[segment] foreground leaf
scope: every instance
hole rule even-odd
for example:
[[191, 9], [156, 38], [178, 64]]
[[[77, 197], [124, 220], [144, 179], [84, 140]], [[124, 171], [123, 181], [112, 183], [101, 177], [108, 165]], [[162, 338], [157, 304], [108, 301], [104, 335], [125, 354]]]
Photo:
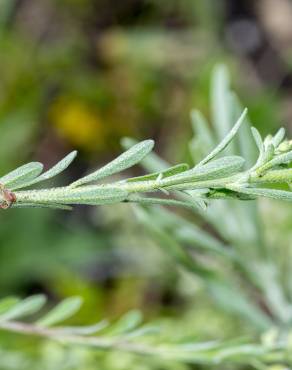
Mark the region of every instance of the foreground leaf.
[[90, 174], [82, 178], [71, 184], [71, 187], [76, 187], [95, 181], [122, 171], [133, 166], [141, 161], [153, 148], [154, 144], [154, 140], [145, 140], [135, 145], [121, 155], [105, 166]]
[[23, 301], [18, 302], [0, 315], [0, 323], [3, 322], [20, 318], [26, 316], [31, 315], [37, 312], [43, 307], [46, 302], [46, 297], [43, 295], [35, 295], [23, 300]]
[[44, 317], [37, 321], [37, 325], [41, 326], [46, 327], [52, 326], [64, 321], [69, 318], [73, 316], [76, 312], [78, 312], [82, 304], [82, 299], [79, 297], [71, 297], [62, 301], [47, 314]]
[[6, 187], [12, 190], [14, 190], [20, 188], [24, 186], [39, 175], [42, 171], [43, 170], [43, 166], [41, 163], [37, 162], [33, 162], [29, 163], [19, 167], [13, 171], [4, 176], [0, 178], [0, 183]]

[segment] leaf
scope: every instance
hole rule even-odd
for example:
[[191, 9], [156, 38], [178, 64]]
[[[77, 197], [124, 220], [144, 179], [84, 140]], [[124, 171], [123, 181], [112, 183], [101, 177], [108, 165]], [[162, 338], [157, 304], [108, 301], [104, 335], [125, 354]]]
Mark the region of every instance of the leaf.
[[26, 184], [28, 182], [29, 182], [36, 177], [41, 173], [43, 169], [43, 165], [41, 163], [37, 162], [33, 162], [29, 163], [19, 167], [1, 178], [0, 179], [0, 183], [11, 190], [14, 190], [20, 188]]
[[196, 225], [192, 225], [192, 227], [188, 227], [187, 224], [173, 230], [174, 235], [177, 239], [183, 243], [187, 243], [191, 248], [195, 249], [200, 249], [208, 253], [210, 252], [220, 256], [225, 257], [229, 259], [235, 259], [236, 254], [234, 252], [228, 245], [224, 245], [223, 243], [212, 236], [206, 232], [205, 232], [198, 227], [193, 227]]
[[262, 153], [264, 145], [263, 144], [263, 140], [260, 133], [259, 132], [255, 127], [251, 127], [251, 131], [256, 144], [258, 148], [260, 153]]
[[207, 155], [212, 149], [215, 145], [214, 142], [214, 138], [212, 133], [205, 118], [201, 113], [201, 112], [196, 110], [192, 110], [191, 115], [191, 121], [194, 135], [189, 145], [192, 158], [194, 162], [196, 162]]
[[35, 295], [18, 302], [14, 305], [8, 310], [7, 311], [0, 315], [0, 322], [3, 322], [17, 319], [24, 316], [31, 315], [37, 312], [43, 307], [46, 302], [46, 297], [43, 295]]
[[85, 336], [95, 334], [101, 331], [106, 328], [109, 324], [107, 320], [103, 320], [98, 323], [93, 325], [85, 326], [81, 326], [63, 327], [59, 329], [62, 334], [77, 335]]
[[[247, 361], [249, 361], [253, 356], [257, 356], [263, 355], [269, 352], [271, 350], [267, 348], [259, 345], [251, 345], [247, 344], [245, 345], [241, 345], [232, 347], [228, 347], [225, 349], [220, 350], [218, 354], [214, 356], [214, 362], [216, 363], [225, 361], [228, 359], [230, 362], [233, 357], [234, 359], [239, 358], [242, 362], [244, 357], [247, 357]], [[260, 366], [259, 369], [263, 367], [263, 365]]]
[[291, 162], [292, 160], [292, 151], [289, 151], [289, 152], [278, 155], [268, 162], [262, 166], [260, 167], [260, 171], [265, 171], [271, 168], [282, 164], [286, 164]]
[[231, 106], [230, 91], [229, 86], [230, 84], [228, 71], [225, 65], [217, 65], [214, 69], [212, 78], [211, 91], [212, 116], [215, 128], [216, 129], [218, 138], [221, 139], [227, 134], [230, 129], [231, 125]]
[[[246, 162], [246, 166], [249, 168], [256, 162], [257, 156], [257, 152], [256, 147], [251, 131], [251, 124], [248, 118], [248, 115], [246, 115], [244, 121], [239, 129], [237, 134], [238, 144], [238, 149], [236, 146], [236, 153], [244, 158]], [[236, 94], [232, 92], [231, 96], [232, 100], [233, 114], [231, 119], [236, 120], [243, 110], [243, 108]]]
[[161, 330], [160, 329], [159, 327], [155, 326], [146, 325], [142, 327], [132, 331], [129, 333], [125, 335], [125, 337], [127, 340], [132, 339], [134, 339], [147, 336], [151, 336], [159, 334]]
[[263, 164], [268, 162], [273, 158], [275, 150], [274, 145], [272, 143], [268, 143], [266, 147], [261, 159], [260, 163]]
[[109, 330], [107, 330], [107, 335], [116, 336], [121, 335], [125, 333], [131, 332], [134, 329], [139, 325], [141, 324], [142, 320], [142, 315], [140, 311], [136, 310], [132, 310], [127, 313], [123, 316], [114, 324], [113, 324]]
[[273, 199], [289, 201], [292, 201], [292, 192], [281, 190], [272, 189], [264, 188], [249, 188], [237, 186], [232, 184], [227, 186], [232, 190], [238, 191], [238, 192], [242, 193], [256, 196], [261, 197], [265, 197]]
[[11, 208], [45, 208], [56, 209], [72, 211], [70, 210], [74, 209], [70, 206], [61, 204], [49, 203], [50, 204], [42, 203], [13, 203], [11, 206]]
[[122, 171], [140, 162], [153, 148], [154, 144], [154, 140], [145, 140], [135, 145], [108, 164], [94, 172], [74, 182], [69, 186], [75, 187], [95, 181], [99, 180], [103, 178]]
[[153, 180], [157, 179], [158, 176], [162, 175], [162, 178], [169, 177], [183, 172], [189, 169], [189, 168], [188, 164], [183, 163], [181, 164], [180, 164], [170, 167], [167, 169], [160, 172], [156, 172], [151, 174], [137, 177], [131, 178], [126, 180], [127, 182], [146, 181]]
[[73, 316], [80, 308], [82, 304], [82, 299], [79, 297], [71, 297], [62, 301], [42, 318], [41, 319], [37, 321], [37, 325], [40, 326], [45, 327], [49, 327], [57, 324], [64, 321], [69, 318]]
[[165, 187], [166, 186], [174, 185], [189, 182], [200, 180], [200, 181], [214, 179], [222, 178], [226, 176], [229, 176], [239, 171], [243, 167], [244, 163], [244, 159], [238, 156], [226, 156], [213, 161], [203, 166], [194, 168], [179, 175], [167, 178], [162, 181]]
[[0, 316], [4, 313], [11, 309], [14, 306], [20, 301], [20, 299], [15, 297], [7, 297], [0, 300]]
[[205, 164], [211, 160], [221, 152], [225, 149], [232, 140], [238, 131], [247, 114], [247, 109], [245, 108], [243, 112], [231, 130], [218, 145], [215, 149], [200, 162], [199, 163], [196, 167], [199, 167]]
[[193, 131], [195, 136], [197, 136], [199, 140], [200, 140], [207, 146], [206, 150], [211, 150], [213, 145], [214, 145], [214, 138], [207, 122], [205, 118], [200, 111], [196, 110], [192, 110], [191, 113], [191, 122]]
[[148, 212], [143, 207], [139, 206], [134, 207], [135, 214], [142, 223], [155, 237], [160, 244], [162, 248], [164, 248], [167, 254], [174, 259], [174, 261], [183, 266], [192, 273], [195, 273], [204, 278], [216, 278], [215, 276], [216, 272], [212, 268], [208, 268], [199, 263], [194, 259], [190, 258], [189, 254], [177, 240], [170, 235], [167, 231], [160, 227], [158, 220], [155, 213], [156, 207], [155, 207], [154, 211]]
[[126, 201], [131, 202], [138, 203], [146, 205], [152, 205], [156, 204], [167, 206], [183, 207], [188, 209], [197, 210], [199, 206], [197, 202], [194, 200], [190, 200], [189, 202], [185, 201], [182, 201], [171, 199], [144, 197], [137, 196], [135, 195], [136, 196], [132, 196]]
[[25, 184], [25, 187], [47, 180], [53, 177], [54, 177], [62, 172], [72, 163], [75, 158], [77, 154], [77, 151], [73, 151], [70, 153], [50, 169], [39, 176], [33, 180]]
[[67, 189], [63, 192], [55, 191], [57, 192], [52, 191], [47, 195], [49, 203], [76, 204], [99, 205], [106, 204], [110, 204], [123, 201], [127, 198], [128, 194], [126, 191], [117, 187], [106, 187], [96, 186], [87, 186], [79, 188]]
[[217, 281], [213, 280], [213, 281], [208, 282], [207, 288], [216, 301], [222, 308], [228, 312], [233, 312], [238, 314], [249, 319], [255, 325], [262, 330], [266, 330], [271, 327], [272, 323], [269, 317], [255, 305], [241, 292], [239, 292], [237, 286], [233, 285], [232, 283], [217, 279]]
[[212, 190], [208, 195], [208, 199], [228, 199], [247, 200], [255, 200], [256, 198], [255, 196], [244, 194], [233, 191], [229, 189], [215, 189], [217, 190]]
[[[140, 165], [145, 168], [148, 172], [159, 172], [164, 170], [170, 167], [170, 166], [166, 161], [162, 159], [156, 154], [152, 152], [151, 152], [141, 161]], [[137, 141], [132, 138], [126, 137], [125, 137], [121, 140], [121, 144], [124, 149], [128, 149], [132, 146], [138, 143]]]
[[274, 136], [272, 140], [272, 144], [273, 144], [276, 149], [281, 143], [285, 137], [285, 130], [282, 126]]

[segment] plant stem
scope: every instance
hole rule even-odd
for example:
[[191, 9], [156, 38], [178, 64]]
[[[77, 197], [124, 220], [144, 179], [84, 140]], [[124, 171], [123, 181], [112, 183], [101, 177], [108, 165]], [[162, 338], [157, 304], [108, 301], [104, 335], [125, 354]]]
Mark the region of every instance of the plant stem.
[[27, 334], [55, 340], [68, 344], [79, 345], [96, 348], [103, 350], [116, 350], [146, 356], [162, 358], [166, 360], [177, 361], [182, 361], [187, 363], [215, 364], [229, 362], [246, 364], [247, 356], [249, 361], [254, 360], [264, 361], [267, 363], [273, 363], [279, 361], [284, 361], [287, 349], [283, 346], [275, 346], [275, 348], [260, 346], [253, 346], [254, 350], [251, 357], [250, 350], [251, 345], [235, 345], [232, 349], [225, 350], [223, 344], [218, 342], [213, 345], [204, 347], [194, 345], [192, 349], [185, 348], [176, 344], [162, 345], [151, 345], [143, 343], [132, 342], [124, 337], [117, 337], [87, 336], [68, 334], [62, 331], [62, 328], [46, 328], [31, 324], [12, 321], [0, 323], [0, 329], [12, 332]]

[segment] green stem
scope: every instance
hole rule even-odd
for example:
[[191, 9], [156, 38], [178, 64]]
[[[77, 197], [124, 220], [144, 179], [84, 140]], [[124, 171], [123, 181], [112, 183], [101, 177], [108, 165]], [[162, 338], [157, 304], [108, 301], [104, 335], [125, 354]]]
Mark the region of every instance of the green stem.
[[[48, 204], [94, 204], [117, 203], [123, 200], [127, 200], [131, 194], [156, 192], [162, 189], [169, 191], [180, 191], [204, 189], [217, 189], [216, 198], [226, 198], [225, 190], [228, 189], [228, 185], [234, 184], [241, 179], [246, 179], [247, 182], [252, 184], [263, 183], [279, 183], [292, 182], [292, 169], [285, 169], [281, 170], [272, 170], [262, 176], [254, 171], [248, 178], [248, 172], [243, 172], [227, 177], [206, 180], [183, 182], [179, 176], [171, 177], [163, 179], [150, 180], [133, 182], [121, 181], [108, 184], [94, 185], [86, 185], [75, 188], [68, 186], [49, 189], [18, 191], [15, 192], [17, 204]], [[96, 199], [91, 198], [90, 202], [86, 196], [87, 192], [96, 193]], [[223, 190], [222, 194], [219, 190]], [[121, 194], [123, 191], [123, 197]]]

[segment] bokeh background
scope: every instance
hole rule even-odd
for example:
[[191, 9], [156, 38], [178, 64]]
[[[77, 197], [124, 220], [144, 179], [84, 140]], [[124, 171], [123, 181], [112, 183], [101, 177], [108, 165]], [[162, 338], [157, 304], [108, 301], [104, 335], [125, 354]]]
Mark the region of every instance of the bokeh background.
[[[71, 167], [53, 184], [65, 184], [93, 168], [103, 164], [121, 152], [120, 139], [126, 135], [138, 139], [153, 138], [156, 142], [156, 151], [171, 163], [188, 159], [188, 143], [191, 133], [189, 113], [192, 107], [200, 109], [206, 116], [210, 117], [209, 100], [210, 75], [215, 63], [225, 63], [230, 70], [234, 87], [249, 112], [252, 123], [264, 133], [273, 132], [281, 125], [289, 129], [292, 118], [292, 2], [288, 0], [193, 0], [106, 0], [0, 0], [0, 170], [3, 174], [16, 166], [31, 160], [42, 161], [47, 168], [73, 149], [79, 150], [79, 156]], [[209, 338], [209, 327], [203, 324], [210, 309], [210, 304], [202, 291], [199, 296], [191, 293], [197, 288], [183, 286], [176, 270], [166, 263], [163, 254], [141, 225], [137, 224], [130, 207], [123, 205], [111, 207], [77, 207], [72, 213], [43, 210], [14, 210], [0, 213], [0, 296], [15, 294], [23, 296], [44, 291], [53, 302], [72, 295], [80, 295], [86, 300], [76, 323], [91, 323], [105, 316], [115, 318], [132, 308], [141, 308], [147, 318], [184, 319], [201, 338]], [[223, 325], [226, 337], [239, 324], [234, 319], [232, 326], [223, 312], [208, 318], [212, 332], [222, 336]], [[119, 359], [107, 357], [105, 369], [127, 369], [127, 359], [123, 368]], [[32, 353], [32, 342], [16, 342], [13, 338], [10, 345]], [[58, 351], [52, 343], [43, 349], [46, 357]], [[135, 168], [127, 174], [136, 175], [143, 172]]]

